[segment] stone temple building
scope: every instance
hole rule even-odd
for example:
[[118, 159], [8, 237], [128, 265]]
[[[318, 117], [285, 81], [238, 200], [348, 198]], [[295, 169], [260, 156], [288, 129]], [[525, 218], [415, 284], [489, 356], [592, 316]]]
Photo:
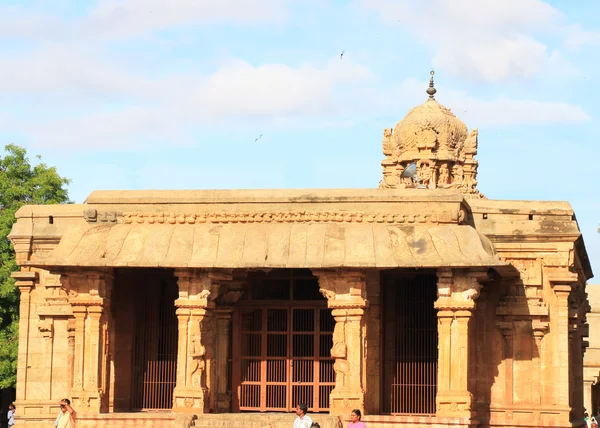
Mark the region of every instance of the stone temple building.
[[596, 284], [592, 285], [588, 284], [587, 290], [589, 303], [590, 303], [591, 309], [587, 316], [587, 320], [590, 332], [588, 340], [587, 349], [584, 356], [584, 405], [590, 415], [595, 415], [600, 413], [600, 285]]
[[[377, 189], [184, 191], [94, 191], [82, 205], [23, 206], [10, 235], [21, 270], [13, 274], [21, 294], [17, 398], [18, 426], [52, 426], [61, 397], [69, 397], [78, 413], [79, 427], [132, 426], [250, 426], [291, 427], [296, 405], [303, 402], [322, 427], [338, 427], [355, 407], [362, 410], [368, 427], [570, 427], [582, 424], [584, 411], [583, 368], [589, 306], [585, 286], [592, 273], [575, 214], [567, 202], [489, 200], [476, 189], [478, 134], [435, 100], [432, 80], [425, 103], [414, 108], [394, 128], [383, 131], [383, 176]], [[417, 178], [408, 172], [416, 165]]]

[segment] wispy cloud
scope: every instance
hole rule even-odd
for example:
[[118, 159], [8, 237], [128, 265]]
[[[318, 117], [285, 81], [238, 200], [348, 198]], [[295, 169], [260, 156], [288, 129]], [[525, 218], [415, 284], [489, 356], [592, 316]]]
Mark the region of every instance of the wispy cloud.
[[578, 35], [573, 34], [562, 13], [541, 0], [460, 0], [429, 0], [426, 7], [420, 2], [401, 0], [356, 0], [365, 8], [376, 11], [383, 21], [407, 29], [432, 48], [434, 54], [432, 62], [434, 66], [466, 79], [496, 83], [512, 79], [532, 79], [544, 68], [550, 69], [554, 75], [571, 76], [578, 71], [561, 56], [560, 68], [556, 63], [558, 52], [548, 48], [539, 35], [562, 31], [565, 37], [573, 37], [572, 44], [585, 42], [594, 35], [580, 31]]

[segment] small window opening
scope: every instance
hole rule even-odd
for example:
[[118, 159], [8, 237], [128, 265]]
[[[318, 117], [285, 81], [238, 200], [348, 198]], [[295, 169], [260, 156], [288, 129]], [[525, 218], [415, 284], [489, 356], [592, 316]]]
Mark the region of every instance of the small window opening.
[[487, 213], [483, 213], [482, 218], [484, 219], [488, 219], [488, 214]]
[[48, 218], [49, 224], [53, 224], [54, 221], [53, 216], [49, 216]]
[[534, 219], [534, 215], [533, 214], [529, 214], [528, 218], [530, 219], [528, 220], [533, 220]]

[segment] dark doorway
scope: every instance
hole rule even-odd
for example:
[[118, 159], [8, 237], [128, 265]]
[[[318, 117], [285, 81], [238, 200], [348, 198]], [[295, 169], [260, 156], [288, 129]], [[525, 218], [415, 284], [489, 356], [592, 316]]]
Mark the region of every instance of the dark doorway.
[[382, 341], [383, 364], [382, 373], [382, 412], [389, 414], [435, 414], [435, 403], [437, 387], [438, 341], [437, 326], [437, 317], [434, 305], [437, 295], [437, 279], [435, 274], [405, 275], [390, 274], [384, 273], [382, 277], [383, 336]]
[[115, 411], [128, 411], [171, 409], [176, 378], [176, 366], [178, 347], [178, 325], [174, 302], [178, 295], [177, 281], [171, 270], [155, 269], [124, 269], [117, 272], [113, 295], [115, 311], [113, 311], [116, 341], [115, 376]]

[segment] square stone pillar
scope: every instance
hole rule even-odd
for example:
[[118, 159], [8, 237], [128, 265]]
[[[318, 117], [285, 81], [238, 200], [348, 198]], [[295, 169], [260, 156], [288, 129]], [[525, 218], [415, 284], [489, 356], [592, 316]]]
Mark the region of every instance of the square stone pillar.
[[215, 411], [218, 413], [226, 413], [231, 411], [231, 396], [228, 390], [228, 372], [227, 368], [229, 356], [228, 354], [229, 348], [229, 337], [231, 325], [232, 313], [232, 308], [218, 310], [216, 314], [216, 348], [215, 352], [216, 358], [216, 375], [215, 390], [216, 394], [215, 401]]
[[330, 354], [334, 358], [335, 386], [330, 395], [330, 415], [347, 415], [354, 409], [364, 410], [364, 389], [362, 381], [365, 368], [364, 353], [364, 310], [367, 304], [366, 297], [366, 273], [361, 270], [340, 270], [332, 271], [325, 270], [312, 272], [319, 278], [320, 291], [327, 299], [329, 307], [336, 322], [333, 334], [333, 346]]
[[469, 391], [470, 377], [473, 373], [471, 358], [471, 345], [474, 339], [471, 326], [475, 304], [475, 300], [478, 296], [481, 285], [478, 281], [488, 277], [484, 272], [477, 272], [465, 271], [453, 272], [452, 269], [440, 268], [438, 272], [438, 298], [434, 305], [438, 312], [438, 387], [436, 399], [436, 416], [441, 417], [473, 418], [473, 394]]
[[17, 372], [16, 399], [16, 405], [20, 407], [25, 401], [27, 397], [26, 393], [29, 350], [29, 335], [31, 311], [32, 307], [31, 302], [31, 292], [35, 286], [37, 276], [37, 272], [23, 271], [15, 272], [10, 276], [16, 279], [16, 287], [18, 287], [20, 292], [20, 303], [19, 314], [20, 318], [19, 327], [19, 342], [18, 349]]
[[110, 311], [110, 299], [113, 283], [112, 271], [90, 271], [66, 272], [61, 275], [61, 281], [69, 296], [69, 301], [72, 307], [74, 320], [74, 329], [73, 352], [73, 385], [71, 391], [71, 398], [77, 411], [81, 413], [95, 413], [108, 411], [109, 367], [109, 333], [112, 326]]
[[197, 269], [178, 269], [175, 274], [178, 279], [179, 297], [175, 302], [178, 321], [178, 352], [176, 385], [174, 390], [173, 411], [188, 413], [202, 413], [214, 411], [216, 392], [216, 361], [215, 357], [216, 343], [216, 319], [214, 311], [215, 305], [214, 301], [218, 295], [220, 275], [215, 273]]

